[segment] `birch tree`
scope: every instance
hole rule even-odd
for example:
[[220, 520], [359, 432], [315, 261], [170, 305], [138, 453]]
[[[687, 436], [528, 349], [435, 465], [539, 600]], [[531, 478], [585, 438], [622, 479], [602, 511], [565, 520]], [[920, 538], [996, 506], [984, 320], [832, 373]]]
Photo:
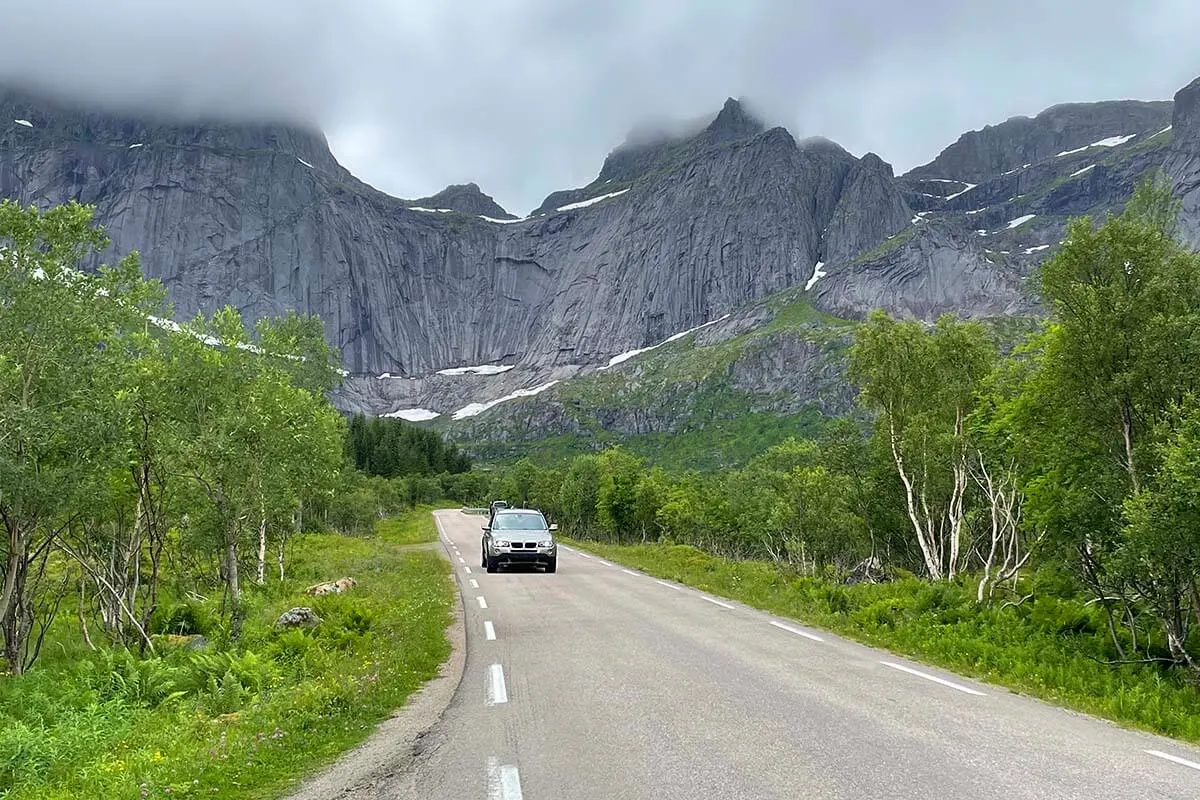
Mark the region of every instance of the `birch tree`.
[[851, 374], [861, 387], [860, 402], [879, 415], [878, 424], [884, 427], [893, 462], [904, 489], [906, 512], [930, 579], [953, 579], [962, 565], [963, 520], [969, 483], [970, 451], [966, 433], [966, 420], [972, 409], [980, 383], [995, 362], [995, 350], [979, 323], [961, 322], [946, 314], [929, 330], [916, 321], [898, 321], [879, 310], [858, 328], [851, 351]]

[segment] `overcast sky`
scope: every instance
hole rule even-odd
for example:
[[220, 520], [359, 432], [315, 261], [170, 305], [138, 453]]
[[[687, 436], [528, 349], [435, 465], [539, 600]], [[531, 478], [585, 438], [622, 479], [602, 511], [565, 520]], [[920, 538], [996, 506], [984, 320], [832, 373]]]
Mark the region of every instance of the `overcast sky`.
[[404, 198], [429, 195], [447, 184], [474, 180], [512, 212], [526, 213], [552, 190], [585, 184], [595, 176], [606, 153], [641, 121], [714, 113], [728, 96], [743, 96], [798, 137], [826, 135], [857, 155], [874, 150], [901, 172], [929, 160], [962, 132], [1061, 102], [1125, 98], [1166, 99], [1200, 73], [1200, 3], [1195, 0], [537, 0], [206, 0], [37, 0], [0, 7], [0, 80], [27, 79], [110, 102], [144, 102], [196, 111], [312, 119], [324, 129], [340, 162], [374, 186]]

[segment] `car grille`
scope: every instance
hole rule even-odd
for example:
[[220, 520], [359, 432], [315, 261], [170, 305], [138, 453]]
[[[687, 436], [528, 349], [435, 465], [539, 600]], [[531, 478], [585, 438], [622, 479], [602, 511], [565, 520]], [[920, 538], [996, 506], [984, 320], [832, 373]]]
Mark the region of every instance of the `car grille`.
[[536, 549], [538, 543], [534, 542], [512, 542], [512, 549]]

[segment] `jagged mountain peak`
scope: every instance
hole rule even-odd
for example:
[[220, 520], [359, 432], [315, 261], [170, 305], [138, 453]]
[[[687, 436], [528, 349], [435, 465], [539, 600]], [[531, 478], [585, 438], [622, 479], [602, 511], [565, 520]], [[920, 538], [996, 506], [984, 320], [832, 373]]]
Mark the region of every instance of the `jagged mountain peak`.
[[452, 184], [434, 195], [411, 201], [410, 206], [434, 209], [447, 209], [464, 213], [499, 219], [517, 219], [516, 215], [509, 213], [490, 196], [484, 193], [476, 183], [470, 182], [465, 184]]
[[613, 188], [626, 186], [649, 175], [668, 170], [687, 161], [708, 148], [752, 138], [767, 131], [764, 123], [749, 110], [743, 101], [729, 97], [717, 114], [670, 124], [644, 124], [634, 127], [623, 142], [608, 154], [597, 178], [588, 187], [552, 192], [532, 214], [548, 213], [561, 206], [577, 202], [598, 194], [603, 187]]
[[873, 152], [867, 152], [859, 161], [860, 168], [867, 169], [876, 170], [884, 172], [890, 177], [894, 175], [892, 165], [883, 160], [881, 157]]
[[711, 142], [733, 141], [754, 136], [765, 131], [765, 124], [750, 112], [741, 100], [730, 97], [726, 100], [722, 108], [705, 130], [705, 137]]

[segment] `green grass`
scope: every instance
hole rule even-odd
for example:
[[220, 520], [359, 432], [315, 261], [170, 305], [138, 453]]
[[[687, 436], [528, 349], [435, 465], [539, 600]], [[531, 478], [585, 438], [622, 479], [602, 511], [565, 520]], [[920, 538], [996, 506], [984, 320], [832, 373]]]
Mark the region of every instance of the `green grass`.
[[[446, 562], [433, 552], [404, 550], [398, 541], [431, 537], [434, 523], [426, 512], [371, 538], [351, 538], [333, 534], [307, 534], [297, 539], [288, 581], [251, 593], [242, 647], [226, 652], [219, 646], [226, 636], [215, 613], [219, 592], [206, 603], [176, 604], [168, 615], [202, 630], [217, 646], [195, 654], [159, 638], [158, 656], [139, 660], [121, 651], [101, 651], [81, 661], [47, 659], [25, 678], [0, 680], [0, 795], [4, 800], [179, 797], [274, 798], [361, 740], [436, 672], [451, 650], [445, 635], [453, 595]], [[312, 631], [275, 631], [272, 623], [283, 610], [299, 605], [311, 607], [324, 621]], [[349, 575], [359, 584], [344, 595], [313, 597], [302, 594], [305, 586]]]
[[[843, 360], [852, 324], [815, 309], [803, 291], [792, 288], [758, 301], [770, 313], [761, 326], [719, 342], [697, 347], [694, 334], [666, 344], [616, 369], [571, 379], [542, 396], [511, 402], [498, 415], [469, 422], [470, 436], [459, 434], [453, 422], [444, 429], [480, 463], [506, 464], [527, 456], [543, 461], [561, 461], [619, 444], [659, 466], [708, 470], [739, 465], [763, 450], [792, 436], [804, 437], [820, 430], [819, 402], [798, 409], [795, 397], [787, 390], [769, 393], [739, 385], [736, 367], [741, 359], [755, 359], [801, 342], [815, 348], [821, 361], [828, 363]], [[529, 431], [525, 409], [549, 403], [556, 405], [578, 432], [541, 437]], [[839, 381], [818, 371], [814, 374], [819, 398], [842, 389]], [[627, 433], [630, 427], [652, 432]]]
[[880, 243], [870, 250], [860, 254], [853, 259], [852, 263], [858, 265], [870, 263], [877, 260], [887, 254], [902, 247], [915, 236], [917, 230], [916, 226], [910, 225]]
[[1102, 662], [1115, 659], [1099, 608], [1085, 605], [1047, 580], [1043, 586], [1034, 581], [1022, 590], [1036, 597], [1018, 606], [981, 608], [974, 603], [973, 587], [963, 584], [931, 583], [910, 577], [878, 585], [846, 585], [792, 575], [775, 564], [724, 560], [685, 545], [614, 545], [575, 541], [578, 547], [660, 578], [669, 579], [973, 677], [1130, 726], [1200, 743], [1200, 689], [1177, 673], [1146, 665], [1111, 666]]
[[487, 442], [472, 447], [482, 462], [499, 466], [510, 465], [524, 458], [531, 458], [541, 464], [564, 463], [579, 455], [599, 451], [605, 447], [618, 445], [641, 457], [648, 463], [671, 471], [698, 470], [706, 472], [741, 466], [765, 450], [790, 438], [817, 438], [826, 420], [814, 409], [794, 414], [758, 413], [752, 412], [710, 421], [703, 426], [677, 432], [622, 436], [614, 434], [585, 437], [567, 435], [543, 438], [530, 442]]
[[433, 506], [420, 506], [405, 514], [380, 520], [375, 524], [375, 533], [378, 538], [386, 543], [398, 545], [414, 545], [437, 541], [437, 532], [431, 513], [436, 507], [454, 506], [452, 502]]

